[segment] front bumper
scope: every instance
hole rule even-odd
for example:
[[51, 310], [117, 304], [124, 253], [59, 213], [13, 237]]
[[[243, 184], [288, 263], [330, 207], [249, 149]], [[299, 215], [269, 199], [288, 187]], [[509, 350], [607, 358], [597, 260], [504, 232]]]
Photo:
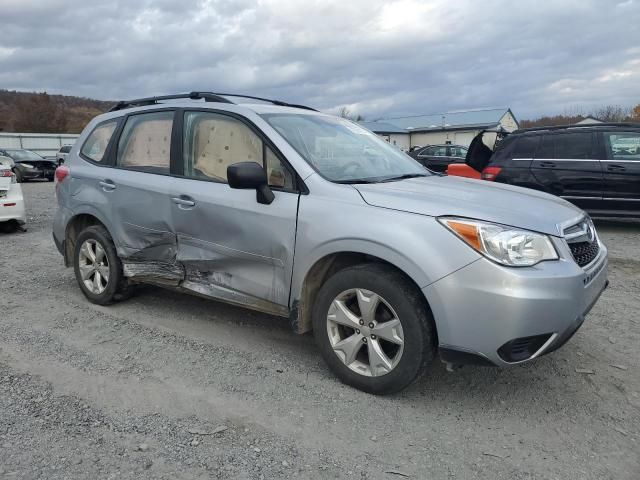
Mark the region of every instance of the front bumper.
[[429, 303], [435, 318], [442, 358], [453, 363], [475, 363], [505, 366], [530, 360], [561, 347], [582, 324], [585, 317], [607, 285], [607, 249], [602, 244], [598, 257], [585, 269], [581, 268], [568, 256], [557, 261], [543, 262], [533, 267], [523, 268], [503, 267], [483, 258], [424, 288], [423, 292]]

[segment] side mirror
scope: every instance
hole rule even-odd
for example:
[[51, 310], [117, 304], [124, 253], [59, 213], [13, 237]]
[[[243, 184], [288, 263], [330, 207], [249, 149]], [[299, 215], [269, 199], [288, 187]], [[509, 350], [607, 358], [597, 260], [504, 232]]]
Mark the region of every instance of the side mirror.
[[235, 189], [255, 189], [257, 193], [257, 202], [264, 204], [269, 204], [273, 202], [275, 197], [268, 185], [267, 175], [263, 167], [259, 164], [255, 162], [238, 162], [227, 167], [227, 178], [229, 186]]

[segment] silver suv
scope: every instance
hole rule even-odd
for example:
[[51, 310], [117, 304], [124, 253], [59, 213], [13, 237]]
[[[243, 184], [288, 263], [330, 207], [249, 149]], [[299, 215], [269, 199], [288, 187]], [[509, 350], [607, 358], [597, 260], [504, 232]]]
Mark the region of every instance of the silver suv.
[[68, 267], [73, 266], [80, 289], [91, 302], [103, 305], [127, 298], [137, 283], [152, 283], [288, 318], [296, 333], [313, 331], [319, 348], [329, 367], [343, 382], [371, 393], [390, 393], [408, 386], [438, 354], [448, 366], [467, 363], [506, 366], [528, 361], [562, 346], [578, 328], [607, 284], [607, 252], [587, 215], [570, 203], [547, 194], [511, 186], [434, 174], [356, 123], [299, 105], [235, 95], [194, 92], [122, 102], [90, 123], [71, 150], [67, 162], [56, 171], [58, 207], [53, 229], [54, 239]]

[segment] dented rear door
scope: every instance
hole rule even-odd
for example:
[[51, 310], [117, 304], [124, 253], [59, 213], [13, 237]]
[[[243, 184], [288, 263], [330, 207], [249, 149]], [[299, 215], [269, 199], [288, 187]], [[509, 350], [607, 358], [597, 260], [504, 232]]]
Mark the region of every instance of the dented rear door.
[[[176, 195], [172, 199], [172, 211], [174, 227], [177, 235], [177, 261], [185, 267], [185, 279], [182, 286], [198, 293], [260, 310], [278, 314], [287, 314], [293, 262], [299, 193], [293, 188], [293, 173], [262, 134], [252, 125], [237, 117], [209, 111], [184, 112], [184, 125], [182, 157], [182, 176], [174, 179]], [[226, 166], [242, 161], [254, 161], [265, 166], [276, 198], [270, 205], [258, 203], [255, 190], [230, 189], [226, 181]]]

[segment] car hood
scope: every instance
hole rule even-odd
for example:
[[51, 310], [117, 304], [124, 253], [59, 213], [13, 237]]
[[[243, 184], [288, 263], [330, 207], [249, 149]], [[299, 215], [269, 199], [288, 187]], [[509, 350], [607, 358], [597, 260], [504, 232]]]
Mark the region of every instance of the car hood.
[[584, 215], [583, 211], [566, 201], [554, 196], [533, 190], [509, 185], [458, 177], [436, 175], [393, 182], [370, 184], [354, 184], [365, 202], [373, 206], [432, 216], [456, 216], [493, 222], [558, 236], [562, 234], [563, 225], [573, 221], [577, 222]]

